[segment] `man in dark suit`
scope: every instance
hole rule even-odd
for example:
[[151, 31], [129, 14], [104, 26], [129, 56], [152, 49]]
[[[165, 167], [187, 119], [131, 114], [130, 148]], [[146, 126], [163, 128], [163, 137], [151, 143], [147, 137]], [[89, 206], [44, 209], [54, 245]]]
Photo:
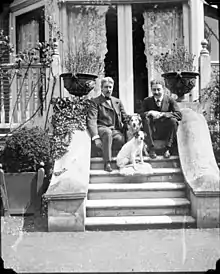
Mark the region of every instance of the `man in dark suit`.
[[123, 105], [120, 99], [119, 99], [112, 96], [111, 97], [114, 85], [114, 80], [110, 77], [104, 77], [101, 82], [101, 95], [91, 100], [90, 108], [88, 112], [87, 119], [87, 127], [91, 136], [92, 140], [97, 148], [102, 149], [103, 153], [104, 165], [104, 170], [111, 172], [112, 170], [111, 164], [112, 150], [112, 144], [116, 149], [120, 149], [124, 143], [123, 125], [126, 121], [127, 114], [126, 113]]
[[143, 129], [146, 134], [146, 142], [149, 148], [149, 155], [152, 159], [157, 157], [154, 147], [154, 140], [159, 139], [166, 140], [166, 149], [164, 155], [165, 158], [169, 158], [171, 154], [173, 146], [176, 141], [176, 135], [178, 124], [182, 117], [180, 110], [175, 100], [169, 96], [164, 94], [164, 82], [159, 80], [151, 80], [151, 88], [153, 96], [145, 98], [143, 102], [142, 107], [141, 115], [143, 122]]

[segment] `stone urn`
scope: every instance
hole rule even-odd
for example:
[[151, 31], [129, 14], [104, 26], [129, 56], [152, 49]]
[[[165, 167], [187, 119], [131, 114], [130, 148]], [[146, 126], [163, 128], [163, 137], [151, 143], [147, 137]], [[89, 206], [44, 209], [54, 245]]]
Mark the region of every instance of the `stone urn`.
[[71, 95], [80, 96], [87, 95], [95, 86], [96, 79], [98, 76], [93, 74], [81, 73], [74, 74], [70, 73], [64, 73], [60, 75], [63, 79], [64, 83], [64, 86], [68, 91]]
[[176, 101], [179, 102], [184, 101], [185, 99], [185, 94], [189, 93], [195, 86], [196, 82], [196, 78], [199, 74], [198, 72], [194, 72], [188, 71], [190, 72], [185, 71], [187, 72], [171, 72], [163, 73], [162, 75], [163, 79], [164, 77], [165, 85], [172, 93], [177, 95], [178, 97]]

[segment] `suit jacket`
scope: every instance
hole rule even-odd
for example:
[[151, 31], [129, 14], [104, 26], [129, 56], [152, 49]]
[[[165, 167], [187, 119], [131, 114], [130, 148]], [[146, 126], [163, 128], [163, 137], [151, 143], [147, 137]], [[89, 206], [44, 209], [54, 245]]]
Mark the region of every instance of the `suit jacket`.
[[124, 109], [124, 107], [120, 99], [116, 98], [112, 96], [110, 97], [113, 108], [112, 108], [106, 100], [106, 99], [101, 93], [101, 95], [95, 98], [91, 99], [91, 102], [89, 110], [87, 116], [87, 127], [92, 139], [95, 135], [98, 135], [98, 127], [101, 126], [106, 126], [108, 127], [115, 126], [115, 129], [121, 130], [123, 129], [123, 125], [126, 121], [127, 114], [126, 113]]
[[146, 97], [143, 102], [142, 105], [142, 109], [141, 114], [142, 118], [144, 118], [147, 112], [151, 110], [153, 110], [161, 112], [165, 112], [165, 117], [170, 118], [172, 117], [177, 119], [179, 122], [182, 118], [182, 115], [176, 101], [171, 97], [167, 95], [164, 94], [161, 105], [161, 107], [158, 107], [153, 96], [151, 97]]

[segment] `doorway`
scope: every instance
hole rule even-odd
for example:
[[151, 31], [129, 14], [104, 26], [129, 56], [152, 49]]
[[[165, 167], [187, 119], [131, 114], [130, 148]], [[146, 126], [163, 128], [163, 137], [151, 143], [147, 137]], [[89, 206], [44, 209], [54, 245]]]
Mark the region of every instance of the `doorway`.
[[134, 87], [134, 111], [138, 113], [140, 113], [141, 107], [142, 102], [144, 98], [148, 96], [148, 71], [146, 66], [147, 62], [147, 60], [144, 51], [145, 51], [144, 36], [144, 29], [143, 31], [144, 19], [142, 13], [143, 13], [143, 9], [142, 5], [134, 4], [132, 6], [132, 15], [133, 49], [133, 65]]
[[107, 48], [107, 52], [104, 60], [105, 66], [105, 76], [109, 76], [113, 78], [114, 80], [114, 88], [113, 93], [112, 95], [118, 98], [119, 98], [119, 93], [118, 66], [118, 41], [117, 20], [117, 10], [116, 6], [110, 6], [106, 14], [106, 28]]

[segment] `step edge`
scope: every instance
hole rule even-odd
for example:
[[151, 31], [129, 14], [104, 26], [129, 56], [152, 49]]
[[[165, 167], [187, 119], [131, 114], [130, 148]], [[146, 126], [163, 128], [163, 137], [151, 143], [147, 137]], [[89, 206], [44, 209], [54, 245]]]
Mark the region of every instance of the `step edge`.
[[[171, 162], [174, 161], [180, 161], [180, 160], [179, 156], [172, 156], [169, 158], [164, 158], [163, 156], [159, 156], [155, 159], [149, 158], [151, 157], [144, 156], [144, 161], [158, 162], [165, 161]], [[94, 157], [92, 158], [91, 158], [90, 162], [93, 163], [104, 163], [103, 158], [101, 157]], [[112, 160], [112, 162], [116, 162], [116, 157], [113, 157]]]
[[154, 176], [168, 174], [183, 174], [181, 168], [153, 168], [153, 171], [155, 171], [151, 174], [136, 174], [128, 176], [122, 175], [120, 173], [118, 169], [113, 170], [112, 172], [108, 172], [100, 169], [95, 170], [93, 169], [91, 170], [90, 168], [90, 176], [104, 176], [117, 177], [115, 176], [124, 177], [134, 177], [147, 176], [145, 177]]
[[[192, 224], [196, 223], [196, 219], [189, 215], [181, 216], [183, 215], [168, 215], [166, 216], [167, 218], [164, 218], [164, 216], [156, 216], [152, 215], [154, 216], [130, 216], [102, 217], [86, 217], [85, 221], [85, 225], [93, 225], [97, 226], [102, 225], [129, 225], [136, 224], [134, 225], [143, 224], [161, 224], [184, 223], [182, 224], [188, 223], [192, 223]], [[156, 219], [163, 219], [163, 221], [157, 222], [155, 222]], [[116, 221], [125, 221], [121, 224]], [[172, 222], [168, 222], [168, 218], [172, 220]], [[149, 220], [154, 220], [154, 223], [153, 221], [149, 222]], [[133, 221], [137, 220], [136, 221], [136, 222]]]
[[147, 190], [151, 191], [152, 190], [163, 190], [161, 191], [168, 190], [174, 190], [185, 189], [186, 187], [185, 183], [183, 182], [175, 183], [177, 182], [171, 183], [173, 182], [168, 183], [160, 182], [155, 182], [157, 183], [151, 182], [153, 183], [136, 183], [138, 184], [133, 183], [129, 184], [118, 183], [112, 184], [114, 183], [105, 183], [89, 184], [88, 189], [90, 191], [106, 191], [110, 190], [113, 191], [115, 190], [124, 191], [126, 192], [131, 190], [132, 191]]
[[[169, 203], [164, 201], [164, 203], [157, 204], [151, 202], [156, 199], [154, 198], [150, 198], [146, 199], [138, 199], [139, 200], [141, 200], [142, 204], [135, 203], [135, 200], [138, 200], [136, 199], [113, 199], [93, 200], [87, 200], [86, 205], [86, 209], [97, 209], [116, 208], [157, 208], [166, 207], [164, 208], [171, 207], [187, 207], [191, 205], [190, 201], [186, 199], [183, 201], [178, 201], [174, 203]], [[126, 200], [127, 204], [120, 204], [119, 200]], [[164, 199], [168, 199], [166, 198], [156, 198], [159, 200]], [[174, 199], [185, 199], [183, 198], [171, 198]], [[109, 204], [105, 202], [110, 200]], [[149, 200], [147, 201], [152, 203], [147, 203], [146, 200]]]

